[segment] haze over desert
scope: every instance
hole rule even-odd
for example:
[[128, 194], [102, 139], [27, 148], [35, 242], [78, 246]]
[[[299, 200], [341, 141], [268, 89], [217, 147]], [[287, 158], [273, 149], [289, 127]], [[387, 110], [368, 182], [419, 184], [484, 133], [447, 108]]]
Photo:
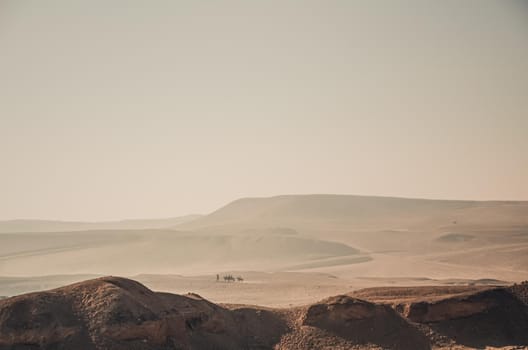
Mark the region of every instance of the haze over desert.
[[[133, 277], [156, 289], [174, 292], [197, 292], [214, 301], [234, 303], [241, 298], [249, 303], [264, 305], [283, 305], [313, 302], [327, 295], [330, 287], [343, 291], [378, 285], [508, 284], [528, 279], [528, 202], [504, 202], [453, 201], [334, 195], [288, 195], [266, 198], [248, 198], [234, 201], [208, 215], [170, 219], [93, 223], [18, 221], [0, 222], [2, 240], [0, 272], [0, 296], [59, 286], [63, 283], [86, 279], [86, 276], [116, 275]], [[225, 285], [216, 283], [216, 274], [224, 275], [230, 273], [246, 277], [243, 283]], [[276, 287], [284, 288], [292, 295], [291, 300]]]
[[521, 0], [438, 1], [426, 0], [270, 0], [266, 1], [0, 0], [0, 350], [411, 350], [528, 349], [528, 2]]

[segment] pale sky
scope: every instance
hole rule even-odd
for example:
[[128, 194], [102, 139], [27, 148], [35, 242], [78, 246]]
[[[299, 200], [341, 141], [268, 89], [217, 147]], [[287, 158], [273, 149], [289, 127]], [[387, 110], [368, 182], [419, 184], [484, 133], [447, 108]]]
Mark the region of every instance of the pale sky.
[[305, 193], [363, 194], [431, 198], [528, 200], [528, 1], [451, 0], [447, 1], [334, 1], [206, 1], [0, 0], [0, 219], [32, 218], [72, 220], [100, 220], [170, 216], [209, 212], [239, 197]]

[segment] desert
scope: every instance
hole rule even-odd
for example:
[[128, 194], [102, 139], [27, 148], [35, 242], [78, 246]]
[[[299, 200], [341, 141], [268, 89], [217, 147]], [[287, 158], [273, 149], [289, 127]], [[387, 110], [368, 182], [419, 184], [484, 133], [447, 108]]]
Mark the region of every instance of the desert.
[[528, 234], [528, 204], [521, 202], [452, 201], [336, 195], [298, 195], [236, 200], [208, 215], [161, 221], [143, 220], [136, 229], [128, 223], [92, 223], [89, 231], [85, 223], [49, 223], [1, 222], [0, 294], [6, 297], [0, 304], [1, 345], [5, 348], [25, 346], [47, 349], [76, 346], [89, 348], [276, 349], [361, 349], [435, 349], [527, 346], [528, 322], [526, 295]]
[[528, 0], [431, 1], [421, 0], [149, 0], [0, 0], [0, 350], [528, 350]]

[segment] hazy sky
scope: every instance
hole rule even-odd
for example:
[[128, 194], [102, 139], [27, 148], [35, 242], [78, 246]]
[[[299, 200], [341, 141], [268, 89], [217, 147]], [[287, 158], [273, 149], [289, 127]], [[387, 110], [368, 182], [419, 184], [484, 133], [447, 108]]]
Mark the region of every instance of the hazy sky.
[[470, 199], [528, 199], [528, 1], [331, 1], [87, 1], [0, 0], [0, 219], [31, 218], [98, 220], [206, 213], [238, 197], [299, 193], [334, 193]]

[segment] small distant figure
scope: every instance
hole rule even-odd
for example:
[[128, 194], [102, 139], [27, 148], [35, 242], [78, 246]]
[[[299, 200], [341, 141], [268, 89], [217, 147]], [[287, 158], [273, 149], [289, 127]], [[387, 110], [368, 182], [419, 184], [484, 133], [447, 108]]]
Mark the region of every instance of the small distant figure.
[[234, 282], [235, 280], [235, 278], [231, 275], [226, 275], [222, 278], [224, 278], [224, 281], [229, 282]]
[[219, 274], [216, 274], [216, 281], [219, 282], [219, 276], [220, 278]]
[[242, 282], [245, 280], [240, 276], [238, 276], [236, 277], [237, 281]]

